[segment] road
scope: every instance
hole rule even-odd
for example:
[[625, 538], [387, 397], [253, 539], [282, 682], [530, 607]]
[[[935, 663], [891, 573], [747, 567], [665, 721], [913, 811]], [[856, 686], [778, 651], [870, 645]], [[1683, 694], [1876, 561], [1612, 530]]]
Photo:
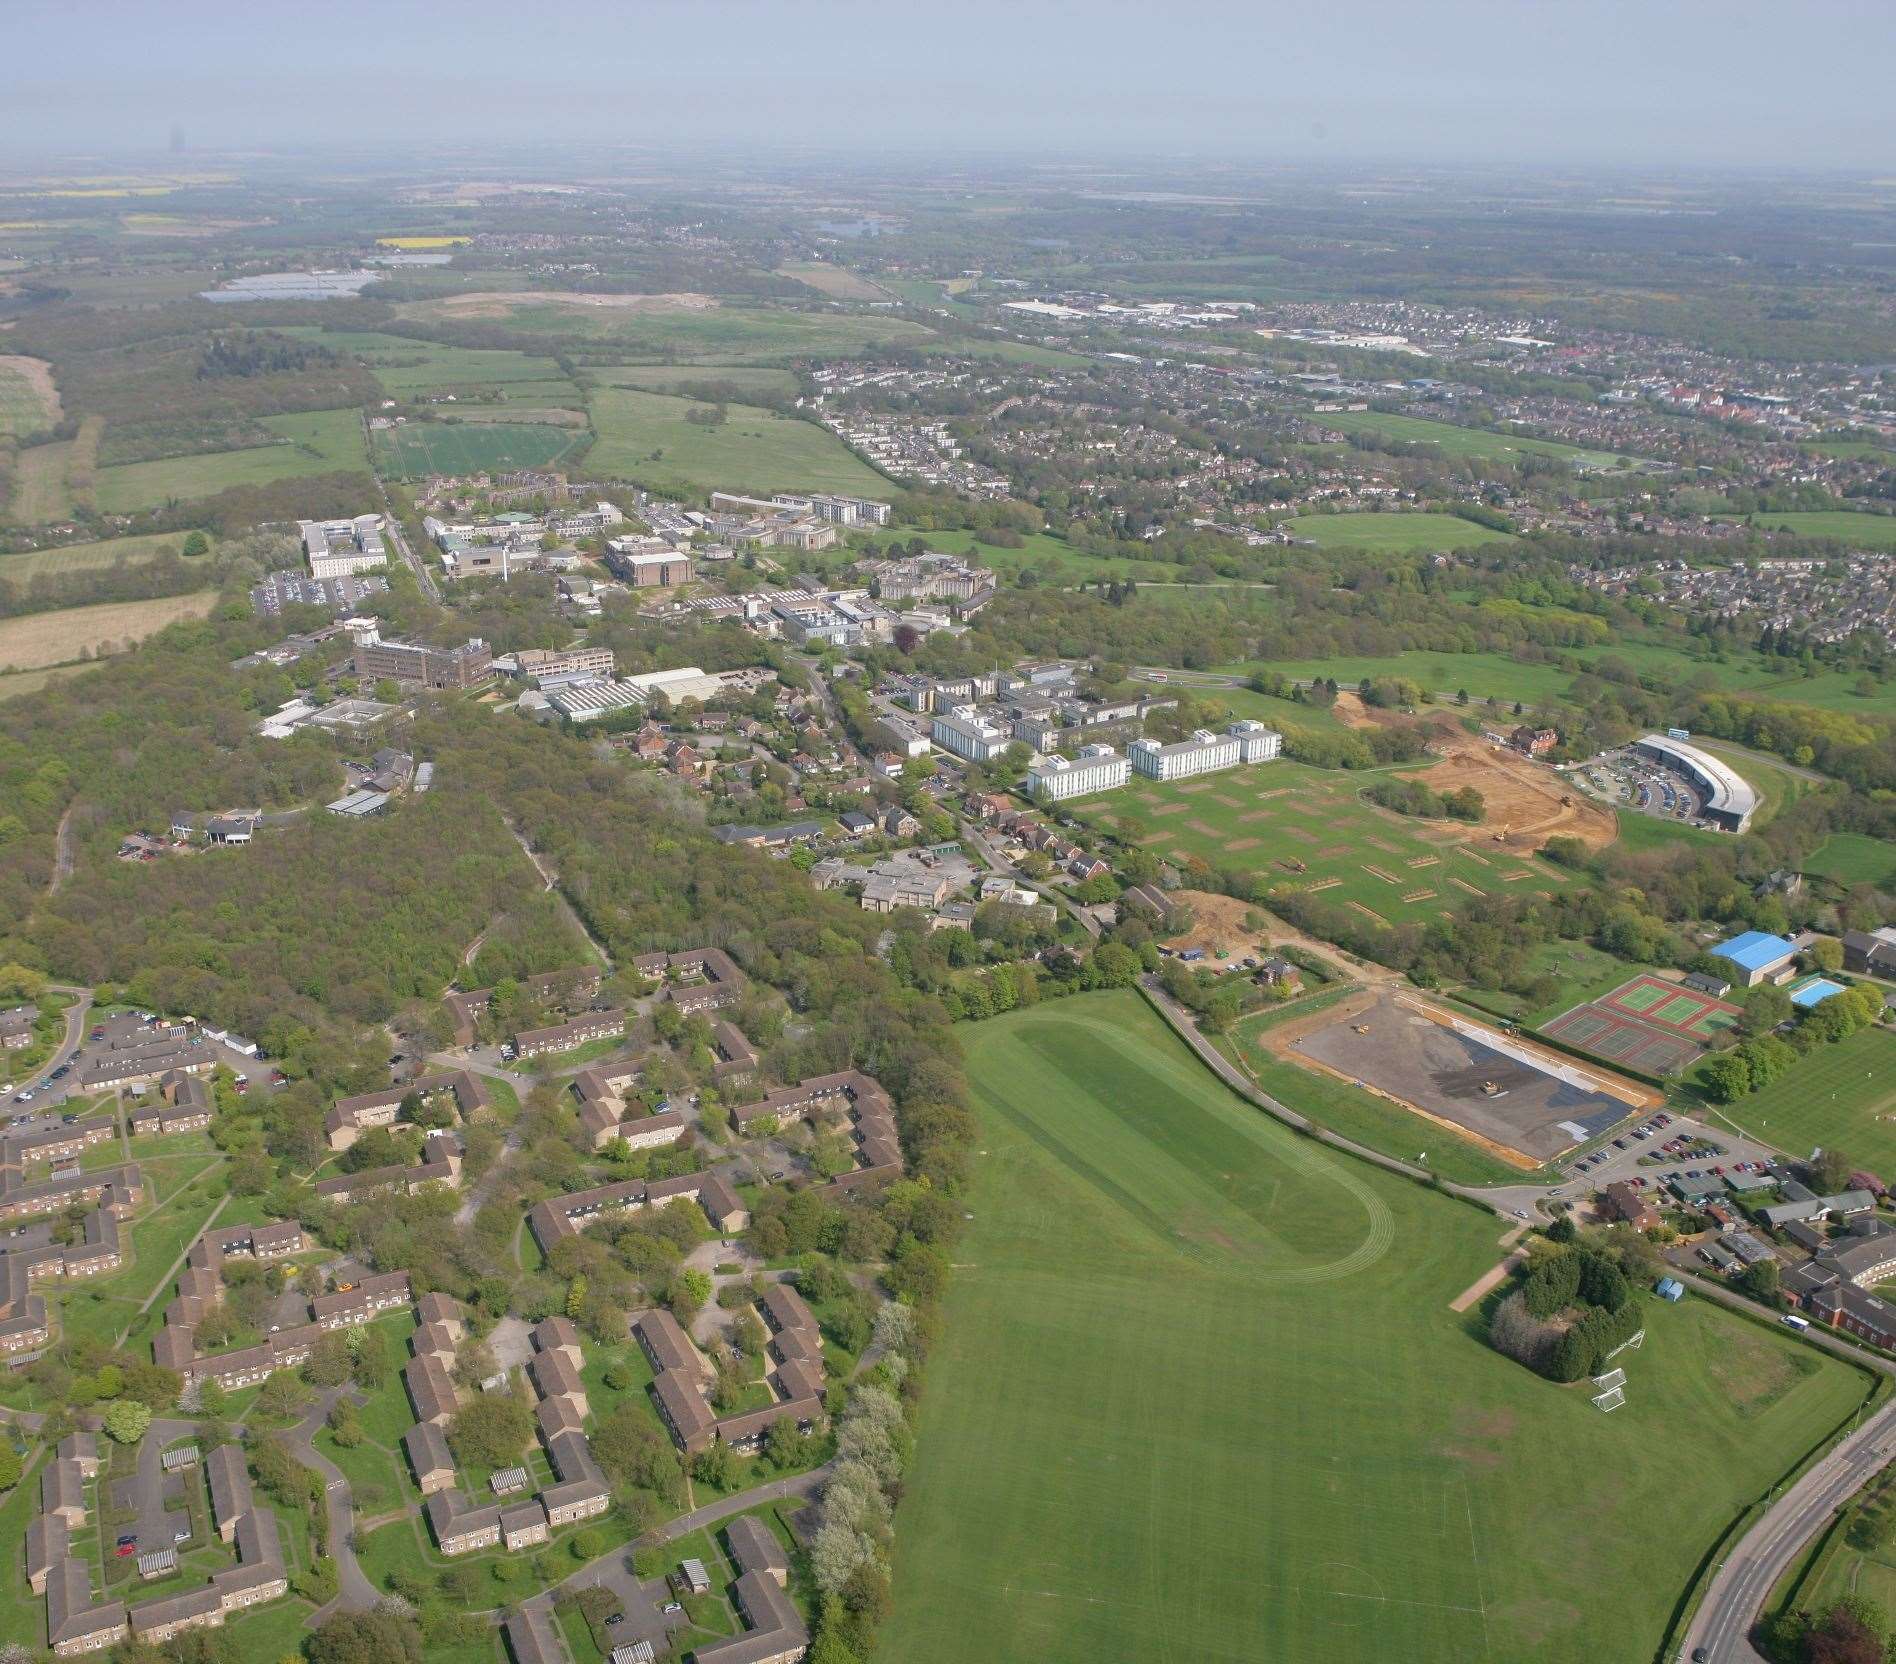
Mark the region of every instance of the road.
[[[1704, 1647], [1707, 1664], [1762, 1664], [1745, 1637], [1765, 1598], [1787, 1567], [1848, 1498], [1870, 1481], [1896, 1452], [1896, 1403], [1891, 1403], [1836, 1446], [1783, 1494], [1739, 1541], [1717, 1573], [1686, 1638], [1682, 1658], [1691, 1659]], [[1257, 1088], [1200, 1033], [1190, 1013], [1167, 995], [1154, 977], [1143, 984], [1156, 1009], [1215, 1073], [1235, 1090], [1276, 1117], [1330, 1145], [1407, 1178], [1428, 1179], [1425, 1170], [1360, 1145], [1320, 1127]], [[1442, 1183], [1442, 1189], [1508, 1216], [1517, 1211], [1531, 1218], [1539, 1201], [1560, 1192], [1541, 1185], [1481, 1188]], [[1802, 1335], [1808, 1343], [1858, 1365], [1896, 1376], [1896, 1364], [1858, 1349], [1838, 1335], [1814, 1326]], [[1679, 1267], [1695, 1292], [1730, 1308], [1770, 1319], [1776, 1315], [1732, 1290]]]
[[1896, 1403], [1890, 1403], [1835, 1446], [1779, 1497], [1721, 1564], [1684, 1638], [1679, 1657], [1714, 1664], [1763, 1664], [1749, 1640], [1748, 1633], [1770, 1591], [1811, 1539], [1827, 1526], [1839, 1508], [1882, 1470], [1896, 1451]]
[[[559, 1588], [572, 1592], [593, 1587], [603, 1588], [616, 1597], [626, 1618], [614, 1631], [615, 1643], [623, 1645], [649, 1639], [660, 1656], [667, 1656], [670, 1631], [688, 1621], [682, 1614], [666, 1617], [661, 1608], [671, 1596], [663, 1578], [641, 1579], [632, 1568], [632, 1553], [623, 1550], [601, 1558], [567, 1577]], [[639, 1547], [672, 1542], [763, 1503], [812, 1496], [820, 1487], [833, 1464], [825, 1464], [806, 1473], [754, 1487], [692, 1511], [653, 1529], [639, 1540]], [[523, 1604], [550, 1617], [554, 1591], [546, 1591]]]
[[467, 1070], [472, 1073], [505, 1082], [512, 1088], [523, 1106], [523, 1112], [504, 1136], [501, 1149], [490, 1167], [475, 1184], [465, 1190], [454, 1219], [457, 1226], [471, 1224], [507, 1165], [520, 1149], [525, 1105], [528, 1095], [538, 1083], [532, 1078], [476, 1063], [464, 1055], [443, 1053], [430, 1055], [427, 1062], [434, 1067], [449, 1070]]
[[959, 821], [959, 828], [965, 838], [997, 873], [1011, 878], [1045, 898], [1058, 910], [1068, 912], [1096, 940], [1102, 935], [1103, 928], [1097, 918], [1074, 903], [1071, 897], [1056, 887], [1030, 877], [1009, 861], [994, 842], [973, 822], [964, 819]]
[[336, 1609], [370, 1610], [381, 1596], [360, 1568], [354, 1550], [354, 1514], [352, 1493], [344, 1473], [312, 1445], [314, 1434], [324, 1425], [335, 1402], [350, 1389], [334, 1388], [322, 1393], [313, 1407], [288, 1434], [288, 1442], [295, 1458], [316, 1470], [325, 1482], [325, 1503], [328, 1520], [328, 1555], [338, 1568], [339, 1592], [335, 1600], [312, 1617], [312, 1624]]

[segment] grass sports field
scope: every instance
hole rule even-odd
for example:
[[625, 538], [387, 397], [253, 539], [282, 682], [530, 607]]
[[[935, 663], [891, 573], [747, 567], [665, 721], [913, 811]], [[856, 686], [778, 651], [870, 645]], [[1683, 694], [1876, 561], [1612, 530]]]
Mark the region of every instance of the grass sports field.
[[1886, 840], [1860, 834], [1834, 833], [1802, 864], [1805, 872], [1844, 884], [1871, 883], [1885, 889], [1896, 883], [1896, 852]]
[[729, 405], [724, 424], [702, 427], [685, 419], [688, 411], [704, 408], [689, 400], [629, 389], [604, 388], [592, 394], [591, 409], [597, 440], [586, 461], [591, 476], [630, 479], [651, 487], [765, 493], [795, 489], [887, 497], [894, 487], [822, 427], [751, 406]]
[[460, 475], [493, 470], [543, 468], [560, 460], [581, 436], [579, 430], [544, 424], [491, 422], [472, 423], [408, 422], [400, 427], [377, 431], [372, 438], [379, 471], [400, 478], [420, 478], [430, 475]]
[[1615, 454], [1520, 435], [1473, 428], [1417, 417], [1374, 411], [1355, 412], [1328, 412], [1312, 415], [1311, 420], [1346, 434], [1374, 433], [1393, 440], [1437, 448], [1442, 456], [1510, 460], [1529, 454], [1564, 459], [1577, 468], [1613, 468], [1619, 461]]
[[100, 510], [107, 513], [132, 513], [177, 501], [206, 497], [228, 488], [343, 470], [367, 471], [367, 459], [360, 413], [350, 409], [265, 417], [261, 423], [279, 435], [281, 443], [104, 468], [99, 471], [97, 493]]
[[0, 671], [29, 671], [76, 660], [89, 648], [97, 658], [119, 652], [172, 623], [207, 616], [217, 601], [217, 592], [209, 591], [140, 601], [109, 603], [30, 614], [0, 621]]
[[883, 1644], [903, 1664], [1163, 1658], [1214, 1664], [1279, 1660], [1562, 1664], [1650, 1656], [1678, 1594], [1726, 1521], [1862, 1402], [1864, 1376], [1698, 1301], [1653, 1308], [1624, 1409], [1609, 1418], [1493, 1353], [1447, 1304], [1498, 1259], [1493, 1219], [1312, 1146], [1227, 1093], [1131, 992], [1077, 999], [984, 1023], [969, 1056], [982, 1127], [970, 1232], [961, 1249], [896, 1539], [896, 1607]]
[[1401, 817], [1365, 802], [1358, 795], [1374, 773], [1316, 769], [1296, 762], [1280, 761], [1162, 786], [1137, 776], [1126, 788], [1072, 805], [1083, 819], [1176, 860], [1197, 856], [1214, 867], [1251, 869], [1268, 882], [1309, 888], [1386, 923], [1430, 921], [1451, 914], [1477, 895], [1556, 890], [1571, 881], [1567, 873], [1543, 861], [1488, 850], [1483, 835], [1453, 822], [1429, 822]]
[[1502, 541], [1512, 541], [1511, 535], [1448, 514], [1422, 513], [1343, 513], [1300, 516], [1286, 522], [1292, 536], [1313, 540], [1319, 547], [1356, 550], [1445, 551]]
[[1896, 1034], [1884, 1028], [1865, 1029], [1839, 1043], [1815, 1047], [1768, 1089], [1721, 1108], [1714, 1113], [1789, 1154], [1803, 1158], [1818, 1148], [1836, 1148], [1882, 1176], [1896, 1171], [1896, 1065]]

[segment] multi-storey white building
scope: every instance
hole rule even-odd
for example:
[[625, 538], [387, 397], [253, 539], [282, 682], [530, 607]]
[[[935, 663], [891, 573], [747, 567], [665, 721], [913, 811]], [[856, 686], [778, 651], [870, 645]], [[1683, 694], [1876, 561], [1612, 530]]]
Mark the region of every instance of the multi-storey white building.
[[1254, 720], [1231, 722], [1226, 731], [1240, 740], [1240, 761], [1247, 764], [1273, 760], [1281, 754], [1282, 735]]
[[1222, 735], [1199, 729], [1187, 740], [1165, 745], [1149, 739], [1139, 739], [1129, 747], [1131, 766], [1141, 774], [1163, 782], [1187, 778], [1236, 766], [1240, 763], [1274, 759], [1281, 751], [1281, 735], [1257, 722], [1247, 721], [1232, 723]]
[[1129, 778], [1131, 763], [1108, 745], [1096, 744], [1083, 747], [1074, 760], [1052, 755], [1031, 767], [1028, 775], [1029, 793], [1037, 799], [1059, 801], [1123, 787]]
[[383, 568], [388, 561], [382, 535], [383, 521], [380, 515], [368, 514], [353, 518], [323, 522], [305, 521], [298, 523], [301, 541], [309, 562], [311, 578], [322, 580], [346, 577]]
[[973, 705], [960, 705], [948, 710], [937, 710], [932, 716], [932, 737], [935, 744], [956, 755], [978, 763], [986, 763], [1006, 749], [1014, 741], [1010, 725], [987, 720]]

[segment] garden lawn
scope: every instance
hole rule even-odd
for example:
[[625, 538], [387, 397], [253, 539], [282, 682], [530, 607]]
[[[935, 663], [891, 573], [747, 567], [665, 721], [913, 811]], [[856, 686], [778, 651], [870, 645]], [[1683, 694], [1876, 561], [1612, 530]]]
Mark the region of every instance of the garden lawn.
[[1713, 1111], [1757, 1138], [1801, 1159], [1817, 1148], [1842, 1150], [1855, 1162], [1883, 1176], [1896, 1171], [1896, 1113], [1896, 1033], [1875, 1026], [1835, 1044], [1821, 1045], [1807, 1054], [1770, 1087]]
[[715, 490], [764, 494], [791, 490], [833, 492], [887, 498], [895, 489], [888, 480], [859, 459], [824, 427], [751, 406], [726, 405], [726, 420], [718, 426], [700, 426], [686, 419], [688, 412], [706, 408], [690, 400], [625, 388], [601, 388], [592, 395], [590, 407], [597, 440], [585, 463], [590, 476], [632, 479], [649, 486], [692, 492]]
[[1310, 539], [1321, 548], [1384, 550], [1399, 552], [1447, 551], [1495, 542], [1513, 541], [1512, 535], [1449, 514], [1357, 512], [1300, 516], [1287, 521], [1287, 528], [1294, 537]]
[[132, 514], [178, 501], [207, 497], [228, 488], [261, 484], [288, 478], [342, 471], [366, 471], [367, 459], [360, 413], [352, 409], [266, 417], [261, 422], [281, 436], [281, 443], [108, 467], [98, 471], [98, 507], [107, 514]]
[[1492, 1352], [1447, 1303], [1498, 1258], [1493, 1218], [1300, 1140], [1222, 1088], [1131, 992], [1068, 1000], [984, 1023], [968, 1054], [980, 1121], [970, 1232], [961, 1244], [896, 1534], [896, 1606], [882, 1649], [907, 1664], [1162, 1658], [1177, 1660], [1564, 1664], [1651, 1656], [1680, 1593], [1728, 1520], [1852, 1414], [1870, 1385], [1859, 1371], [1697, 1300], [1676, 1308], [1652, 1301], [1625, 1408], [1611, 1418]]
[[1249, 872], [1259, 884], [1304, 888], [1388, 923], [1427, 922], [1453, 915], [1480, 895], [1559, 890], [1581, 878], [1540, 859], [1502, 854], [1458, 822], [1405, 818], [1367, 802], [1359, 795], [1380, 772], [1327, 770], [1282, 760], [1164, 785], [1136, 775], [1125, 788], [1069, 805], [1078, 818], [1173, 861], [1202, 860], [1215, 870]]

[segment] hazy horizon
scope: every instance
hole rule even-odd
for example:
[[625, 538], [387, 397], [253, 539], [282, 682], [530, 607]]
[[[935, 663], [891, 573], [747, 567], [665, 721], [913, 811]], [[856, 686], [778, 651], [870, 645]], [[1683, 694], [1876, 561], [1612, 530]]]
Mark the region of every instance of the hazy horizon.
[[583, 144], [730, 153], [747, 148], [887, 154], [1208, 157], [1287, 163], [1408, 160], [1412, 164], [1875, 171], [1896, 166], [1887, 88], [1896, 82], [1896, 30], [1887, 7], [1864, 0], [1813, 0], [1794, 17], [1759, 0], [1650, 6], [1617, 0], [1554, 9], [1504, 0], [1443, 0], [1432, 8], [1381, 0], [1327, 13], [1225, 0], [1159, 9], [1121, 3], [1003, 5], [987, 0], [907, 15], [846, 0], [660, 0], [629, 8], [582, 0], [540, 15], [490, 0], [402, 5], [345, 0], [292, 16], [210, 0], [130, 7], [103, 0], [26, 0], [9, 20], [0, 85], [0, 161], [79, 151], [162, 155], [175, 122], [195, 152], [328, 150], [370, 154], [389, 144], [464, 145], [470, 153]]

